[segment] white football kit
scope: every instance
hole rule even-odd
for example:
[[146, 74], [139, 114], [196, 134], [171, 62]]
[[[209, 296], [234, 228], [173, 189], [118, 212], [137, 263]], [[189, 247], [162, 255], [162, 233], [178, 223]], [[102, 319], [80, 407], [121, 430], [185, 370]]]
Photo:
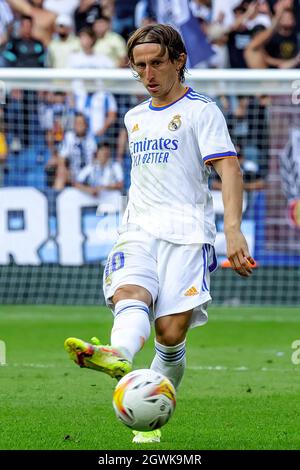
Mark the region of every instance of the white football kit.
[[150, 99], [130, 110], [125, 116], [125, 123], [129, 137], [129, 147], [132, 159], [131, 180], [128, 204], [123, 218], [119, 239], [109, 255], [104, 273], [104, 292], [108, 306], [112, 306], [111, 298], [118, 287], [128, 284], [141, 285], [152, 294], [154, 319], [163, 316], [195, 309], [190, 327], [205, 323], [207, 319], [206, 307], [211, 298], [209, 290], [209, 275], [216, 267], [216, 259], [213, 247], [215, 239], [215, 227], [212, 197], [208, 187], [209, 163], [217, 159], [236, 157], [236, 152], [230, 138], [224, 117], [214, 101], [206, 96], [187, 88], [185, 94], [175, 102], [161, 107], [155, 107]]

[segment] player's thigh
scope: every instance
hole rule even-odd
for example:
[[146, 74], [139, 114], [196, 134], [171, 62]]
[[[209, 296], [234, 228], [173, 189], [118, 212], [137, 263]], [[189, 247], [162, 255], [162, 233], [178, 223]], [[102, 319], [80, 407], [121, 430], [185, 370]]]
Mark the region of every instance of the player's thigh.
[[176, 314], [168, 315], [160, 317], [155, 320], [155, 326], [156, 340], [161, 344], [168, 346], [173, 346], [178, 344], [182, 342], [185, 338], [190, 325], [191, 320], [193, 313], [193, 309], [188, 311]]
[[[155, 255], [156, 243], [155, 239], [144, 232], [140, 231], [133, 231], [127, 232], [121, 234], [118, 240], [112, 249], [108, 257], [103, 276], [103, 284], [104, 292], [107, 304], [111, 307], [113, 303], [112, 300], [117, 292], [129, 295], [129, 298], [136, 298], [131, 296], [135, 294], [143, 296], [140, 300], [146, 299], [148, 304], [149, 296], [150, 292], [150, 303], [155, 302], [158, 290], [158, 279]], [[126, 298], [122, 294], [122, 299]]]
[[139, 300], [145, 303], [150, 306], [152, 302], [152, 296], [150, 292], [145, 288], [141, 286], [137, 285], [130, 284], [126, 284], [117, 288], [112, 298], [113, 305], [115, 305], [118, 301], [123, 300], [132, 299]]

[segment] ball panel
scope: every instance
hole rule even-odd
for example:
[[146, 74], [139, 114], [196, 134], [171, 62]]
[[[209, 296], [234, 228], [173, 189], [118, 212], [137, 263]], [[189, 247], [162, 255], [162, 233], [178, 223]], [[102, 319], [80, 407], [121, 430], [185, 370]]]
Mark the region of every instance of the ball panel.
[[140, 369], [132, 372], [123, 377], [117, 385], [113, 395], [113, 405], [117, 417], [122, 423], [131, 428], [140, 431], [147, 431], [160, 428], [167, 423], [174, 411], [176, 404], [176, 394], [175, 389], [171, 382], [163, 375], [149, 369]]

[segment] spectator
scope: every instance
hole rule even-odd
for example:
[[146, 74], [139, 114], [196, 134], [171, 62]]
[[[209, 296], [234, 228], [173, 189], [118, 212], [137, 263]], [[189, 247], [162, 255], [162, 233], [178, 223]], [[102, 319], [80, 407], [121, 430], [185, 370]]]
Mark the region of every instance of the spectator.
[[109, 68], [114, 67], [114, 62], [110, 59], [104, 55], [96, 54], [94, 48], [96, 41], [96, 36], [92, 28], [86, 27], [81, 30], [79, 34], [80, 43], [81, 47], [81, 52], [71, 54], [69, 59], [68, 66], [72, 68]]
[[0, 4], [0, 47], [4, 45], [6, 42], [11, 31], [10, 31], [13, 19], [13, 15], [11, 10], [9, 6], [5, 0], [3, 0]]
[[182, 0], [179, 2], [176, 0], [148, 0], [145, 11], [149, 18], [144, 18], [143, 24], [152, 23], [155, 21], [159, 23], [171, 25], [181, 33], [187, 52], [187, 66], [192, 68], [197, 67], [207, 67], [209, 62], [214, 54], [214, 52], [205, 34], [196, 18], [193, 14], [189, 0]]
[[114, 96], [109, 92], [104, 91], [90, 92], [86, 91], [83, 85], [77, 85], [74, 91], [75, 97], [75, 110], [85, 115], [88, 125], [88, 130], [97, 140], [104, 139], [106, 140], [108, 137], [107, 133], [112, 125], [116, 120], [117, 116], [117, 105]]
[[220, 105], [226, 117], [229, 131], [233, 139], [237, 141], [243, 148], [248, 160], [255, 161], [259, 166], [261, 174], [265, 177], [268, 171], [269, 159], [268, 151], [269, 133], [269, 125], [268, 112], [270, 101], [269, 96], [263, 95], [261, 96], [248, 96], [224, 97], [220, 97]]
[[248, 68], [267, 68], [264, 51], [262, 45], [257, 43], [257, 37], [261, 31], [267, 30], [262, 26], [256, 26], [251, 33], [251, 40], [244, 50], [243, 55]]
[[38, 118], [38, 93], [34, 90], [26, 90], [12, 89], [7, 97], [7, 102], [4, 108], [6, 131], [6, 136], [10, 151], [17, 154], [32, 145], [36, 146], [43, 134]]
[[63, 189], [67, 185], [77, 180], [77, 178], [82, 168], [91, 163], [96, 149], [96, 143], [93, 137], [88, 132], [88, 127], [86, 119], [83, 114], [78, 113], [75, 117], [74, 124], [74, 130], [67, 132], [65, 136], [60, 150], [58, 159], [48, 165], [48, 170], [52, 165], [52, 169], [55, 173], [54, 189], [59, 190]]
[[139, 0], [136, 5], [135, 10], [134, 19], [135, 29], [147, 25], [145, 24], [149, 24], [152, 19], [151, 17], [150, 19], [151, 13], [149, 10], [149, 5], [147, 0]]
[[102, 13], [102, 9], [99, 3], [99, 1], [95, 0], [81, 0], [79, 7], [75, 11], [74, 15], [75, 29], [76, 34], [78, 35], [80, 31], [84, 28], [88, 27], [92, 27], [97, 18], [100, 18]]
[[97, 39], [95, 46], [95, 53], [104, 55], [108, 57], [113, 60], [116, 67], [125, 67], [127, 63], [126, 43], [122, 36], [116, 33], [111, 31], [111, 20], [109, 17], [103, 16], [96, 20], [93, 27], [96, 35]]
[[218, 23], [228, 30], [231, 27], [235, 20], [234, 9], [236, 7], [241, 3], [241, 0], [212, 0], [211, 3], [212, 10], [212, 14], [211, 19], [212, 23]]
[[[262, 175], [259, 167], [257, 163], [247, 159], [244, 153], [243, 148], [241, 144], [236, 144], [235, 146], [239, 160], [240, 166], [243, 172], [243, 186], [245, 191], [252, 191], [261, 190], [265, 188], [265, 182]], [[221, 180], [218, 175], [214, 172], [213, 178], [211, 184], [211, 189], [222, 190], [222, 185]]]
[[4, 186], [3, 185], [4, 179], [4, 174], [5, 164], [7, 156], [7, 147], [6, 138], [4, 132], [4, 127], [3, 112], [0, 108], [0, 187]]
[[291, 4], [290, 0], [279, 0], [274, 7], [276, 12], [270, 27], [262, 31], [258, 31], [253, 38], [245, 51], [245, 59], [249, 67], [254, 68], [294, 68], [300, 66], [300, 58], [299, 47], [296, 29], [296, 23], [293, 11], [287, 7]]
[[[296, 22], [294, 13], [292, 9], [284, 9], [279, 17], [279, 21], [274, 33], [270, 39], [265, 45], [266, 57], [268, 65], [272, 67], [287, 68], [296, 67], [300, 62], [300, 57], [295, 58], [299, 52], [299, 46], [297, 41]], [[294, 63], [293, 59], [296, 59]]]
[[116, 146], [116, 158], [118, 162], [122, 165], [124, 173], [124, 191], [126, 194], [130, 186], [131, 179], [130, 175], [131, 167], [131, 158], [128, 143], [128, 137], [127, 130], [125, 126], [123, 117], [129, 109], [131, 109], [146, 98], [145, 96], [141, 97], [141, 96], [138, 97], [134, 95], [126, 95], [115, 95], [118, 105], [118, 109], [119, 117], [118, 121], [120, 124], [117, 129], [117, 135], [115, 136]]
[[119, 204], [123, 186], [123, 171], [119, 162], [112, 161], [111, 156], [111, 149], [109, 143], [103, 142], [98, 145], [94, 160], [88, 165], [81, 170], [74, 185], [77, 188], [95, 197], [101, 196], [101, 202], [103, 202], [111, 204], [113, 210], [119, 210]]
[[[99, 0], [99, 3], [101, 7], [102, 11], [102, 15], [106, 16], [112, 19], [114, 19], [113, 18], [115, 14], [115, 0]], [[126, 3], [126, 0], [125, 1]]]
[[6, 43], [11, 32], [12, 28], [13, 15], [9, 6], [6, 2], [7, 1], [3, 0], [0, 4], [0, 68], [5, 66], [5, 60], [2, 53], [4, 46]]
[[248, 44], [250, 43], [254, 28], [260, 26], [268, 27], [271, 23], [270, 17], [265, 13], [260, 13], [260, 5], [258, 1], [244, 0], [235, 8], [234, 7], [235, 21], [231, 28], [228, 37], [228, 49], [230, 66], [233, 68], [247, 68], [247, 64], [244, 57], [244, 51]]
[[198, 17], [205, 18], [206, 22], [210, 20], [212, 15], [212, 4], [211, 0], [190, 0], [190, 7], [192, 12], [195, 17]]
[[228, 37], [226, 28], [221, 24], [217, 22], [211, 24], [211, 13], [208, 7], [201, 5], [197, 4], [197, 9], [194, 4], [190, 4], [193, 6], [193, 15], [197, 18], [200, 25], [200, 28], [204, 34], [207, 38], [212, 48], [214, 54], [208, 59], [206, 63], [207, 67], [212, 68], [227, 68], [229, 64], [227, 45]]
[[269, 95], [263, 95], [259, 96], [252, 96], [249, 101], [247, 117], [248, 125], [248, 132], [245, 147], [245, 153], [248, 159], [252, 155], [252, 160], [254, 160], [258, 163], [261, 175], [264, 179], [266, 177], [269, 169], [269, 109], [272, 101]]
[[35, 38], [33, 34], [33, 22], [31, 16], [23, 16], [21, 20], [20, 29], [20, 37], [18, 38], [10, 37], [10, 38], [5, 47], [3, 54], [7, 67], [43, 67], [45, 62], [45, 49], [42, 42]]
[[130, 154], [128, 146], [128, 137], [126, 128], [124, 122], [122, 118], [126, 113], [140, 102], [145, 100], [146, 98], [145, 96], [139, 97], [134, 95], [118, 94], [115, 97], [118, 104], [118, 119], [119, 125], [117, 129], [118, 133], [116, 137], [117, 139], [116, 158], [120, 163], [123, 163], [124, 158], [129, 158], [131, 162]]
[[6, 105], [4, 109], [5, 126], [7, 130], [7, 139], [10, 151], [16, 154], [20, 152], [24, 143], [26, 146], [29, 144], [28, 131], [28, 124], [29, 120], [28, 111], [25, 105], [24, 92], [17, 89], [13, 89], [8, 95]]
[[[286, 0], [285, 4], [285, 8], [288, 9], [293, 9], [294, 14], [297, 21], [297, 31], [299, 31], [300, 10], [300, 4], [299, 0]], [[274, 16], [278, 7], [278, 4], [280, 0], [266, 0], [267, 4], [268, 4], [272, 14]]]
[[39, 114], [41, 127], [45, 131], [47, 144], [52, 154], [56, 154], [60, 147], [64, 138], [65, 133], [72, 128], [73, 118], [67, 94], [61, 91], [52, 92], [47, 93], [43, 100], [43, 102], [39, 104]]
[[[110, 1], [110, 3], [114, 3], [115, 6], [114, 11], [113, 21], [113, 25], [112, 29], [117, 33], [123, 36], [127, 40], [129, 36], [135, 29], [134, 19], [135, 15], [135, 10], [138, 0], [125, 0], [114, 2]], [[102, 4], [108, 2], [102, 0]]]
[[[259, 197], [259, 192], [266, 188], [266, 183], [261, 170], [258, 164], [247, 157], [247, 151], [243, 148], [241, 144], [236, 144], [235, 147], [238, 155], [239, 163], [243, 173], [243, 188], [246, 194], [244, 199], [245, 207], [243, 213], [243, 220], [247, 219], [252, 220], [256, 217], [258, 217], [257, 213], [255, 214], [257, 197]], [[210, 184], [213, 190], [221, 191], [221, 181], [219, 176], [213, 171]]]
[[50, 43], [55, 28], [55, 24], [56, 14], [43, 8], [43, 0], [7, 0], [13, 10], [22, 15], [27, 16], [32, 18], [33, 24], [33, 35], [36, 39], [40, 41], [46, 46]]
[[79, 6], [80, 0], [45, 0], [44, 3], [44, 8], [56, 14], [57, 15], [66, 15], [72, 17], [76, 8]]
[[59, 15], [56, 19], [56, 31], [57, 35], [50, 43], [48, 49], [48, 63], [50, 67], [59, 68], [66, 68], [69, 61], [71, 54], [80, 52], [80, 43], [79, 39], [72, 34], [72, 21], [70, 16], [64, 15]]
[[239, 96], [231, 98], [231, 108], [227, 115], [228, 122], [228, 126], [232, 134], [233, 138], [239, 141], [245, 143], [243, 140], [247, 138], [248, 132], [248, 125], [249, 125], [247, 117], [248, 117], [249, 97], [247, 96]]

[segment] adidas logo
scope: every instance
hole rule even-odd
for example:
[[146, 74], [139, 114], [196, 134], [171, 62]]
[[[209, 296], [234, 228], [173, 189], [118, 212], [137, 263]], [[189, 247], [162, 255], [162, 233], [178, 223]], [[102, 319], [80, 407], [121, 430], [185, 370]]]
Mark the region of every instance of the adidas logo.
[[187, 289], [185, 293], [183, 294], [186, 296], [191, 296], [198, 295], [199, 293], [199, 292], [195, 286], [190, 287], [192, 288]]
[[133, 127], [132, 129], [132, 133], [138, 131], [139, 130], [139, 126], [137, 122]]

